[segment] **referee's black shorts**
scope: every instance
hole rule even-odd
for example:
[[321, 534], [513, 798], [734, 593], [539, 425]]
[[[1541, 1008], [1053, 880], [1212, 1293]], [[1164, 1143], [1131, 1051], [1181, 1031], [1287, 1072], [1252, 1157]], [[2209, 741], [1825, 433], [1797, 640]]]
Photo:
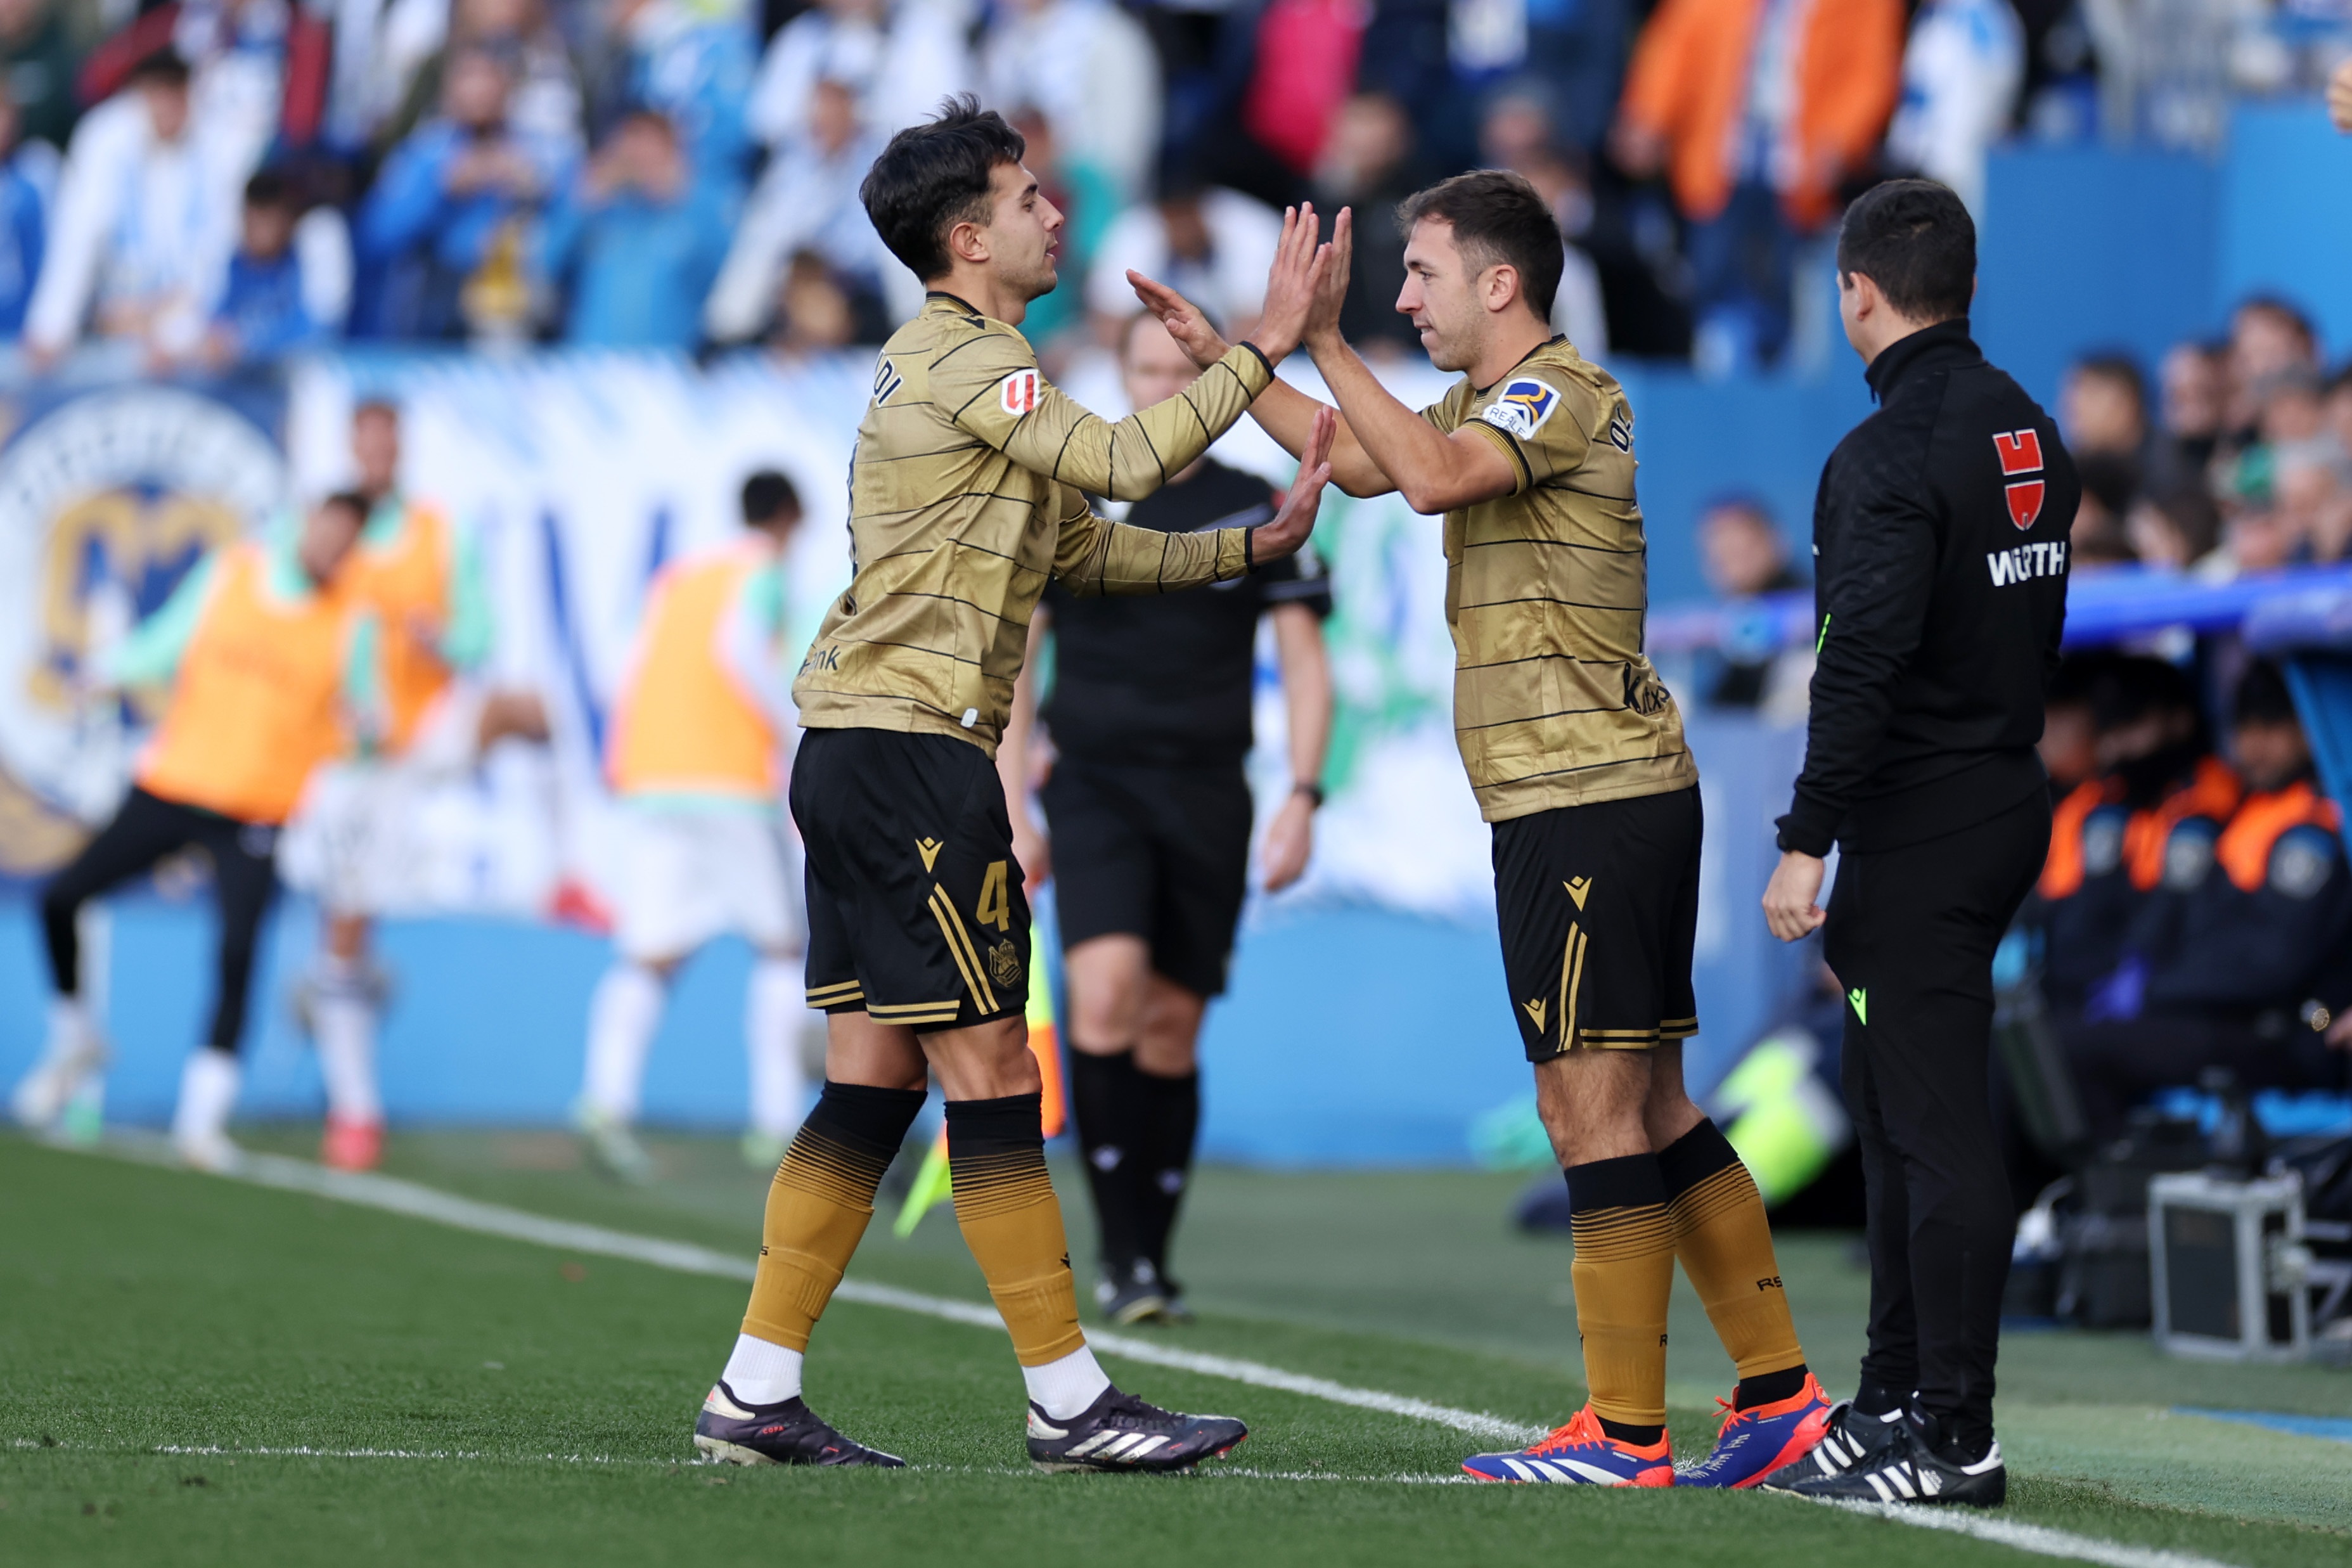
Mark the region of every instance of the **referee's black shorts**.
[[1148, 942], [1154, 971], [1203, 997], [1222, 994], [1245, 892], [1254, 803], [1239, 763], [1192, 767], [1107, 763], [1066, 757], [1058, 762], [1039, 795], [1052, 838], [1057, 919], [1064, 949], [1105, 934], [1131, 934]]
[[1577, 1048], [1643, 1049], [1696, 1034], [1697, 1024], [1691, 976], [1696, 922], [1703, 823], [1698, 787], [1694, 785], [1669, 793], [1549, 810], [1493, 824], [1493, 859], [1506, 977], [1528, 1058], [1539, 1063]]
[[858, 728], [809, 730], [793, 766], [788, 800], [805, 845], [810, 942], [807, 962], [808, 1005], [827, 1012], [864, 1010], [876, 1020], [934, 1033], [1025, 1013], [1031, 921], [1000, 780], [993, 761], [975, 744], [950, 737]]

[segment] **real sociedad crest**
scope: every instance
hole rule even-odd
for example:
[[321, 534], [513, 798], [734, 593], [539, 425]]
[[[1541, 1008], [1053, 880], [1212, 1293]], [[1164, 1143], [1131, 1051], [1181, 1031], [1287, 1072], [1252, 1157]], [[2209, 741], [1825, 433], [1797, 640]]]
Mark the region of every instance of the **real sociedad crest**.
[[72, 851], [83, 824], [105, 813], [121, 792], [134, 730], [152, 718], [126, 701], [94, 697], [89, 684], [96, 661], [141, 619], [159, 608], [187, 571], [213, 546], [259, 526], [284, 496], [287, 468], [278, 447], [260, 426], [227, 404], [184, 388], [132, 384], [84, 393], [28, 418], [0, 452], [0, 620], [11, 631], [0, 643], [0, 875], [29, 875], [47, 869]]

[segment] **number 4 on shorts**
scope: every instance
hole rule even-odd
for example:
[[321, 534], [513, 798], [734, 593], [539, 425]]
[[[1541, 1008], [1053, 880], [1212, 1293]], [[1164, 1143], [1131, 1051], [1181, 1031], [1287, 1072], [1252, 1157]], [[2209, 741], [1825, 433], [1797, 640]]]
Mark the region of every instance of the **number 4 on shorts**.
[[1001, 932], [1009, 931], [1011, 921], [1008, 862], [1003, 859], [989, 863], [975, 911], [976, 922], [982, 926], [992, 926]]

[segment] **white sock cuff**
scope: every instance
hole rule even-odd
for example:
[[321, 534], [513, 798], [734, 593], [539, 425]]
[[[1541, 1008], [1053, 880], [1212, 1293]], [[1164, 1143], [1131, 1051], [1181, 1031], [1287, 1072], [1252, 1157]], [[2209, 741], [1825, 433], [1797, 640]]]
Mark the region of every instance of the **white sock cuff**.
[[1083, 1413], [1112, 1384], [1093, 1356], [1090, 1347], [1084, 1347], [1042, 1366], [1022, 1368], [1029, 1397], [1050, 1419], [1066, 1420]]
[[751, 1405], [774, 1405], [802, 1393], [803, 1352], [740, 1332], [720, 1378], [738, 1400]]

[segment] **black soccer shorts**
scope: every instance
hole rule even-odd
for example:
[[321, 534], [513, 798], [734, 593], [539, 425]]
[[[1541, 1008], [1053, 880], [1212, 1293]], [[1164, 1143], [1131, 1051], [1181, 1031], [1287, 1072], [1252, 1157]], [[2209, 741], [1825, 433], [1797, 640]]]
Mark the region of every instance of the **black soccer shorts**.
[[810, 1006], [827, 1012], [865, 1011], [877, 1021], [933, 1032], [1024, 1015], [1027, 999], [1030, 918], [998, 773], [991, 758], [976, 745], [949, 736], [860, 729], [813, 729], [805, 733], [793, 763], [788, 798], [805, 846], [808, 916], [807, 994]]
[[1240, 764], [1186, 767], [1100, 763], [1065, 757], [1055, 765], [1040, 795], [1053, 840], [1056, 914], [1064, 950], [1095, 937], [1120, 932], [1144, 939], [1155, 972], [1203, 997], [1223, 994], [1244, 894], [1254, 804]]
[[1528, 1058], [1539, 1063], [1576, 1048], [1643, 1049], [1695, 1034], [1697, 1026], [1691, 977], [1698, 898], [1702, 818], [1698, 789], [1693, 786], [1670, 793], [1549, 810], [1493, 825], [1493, 859], [1506, 977]]

